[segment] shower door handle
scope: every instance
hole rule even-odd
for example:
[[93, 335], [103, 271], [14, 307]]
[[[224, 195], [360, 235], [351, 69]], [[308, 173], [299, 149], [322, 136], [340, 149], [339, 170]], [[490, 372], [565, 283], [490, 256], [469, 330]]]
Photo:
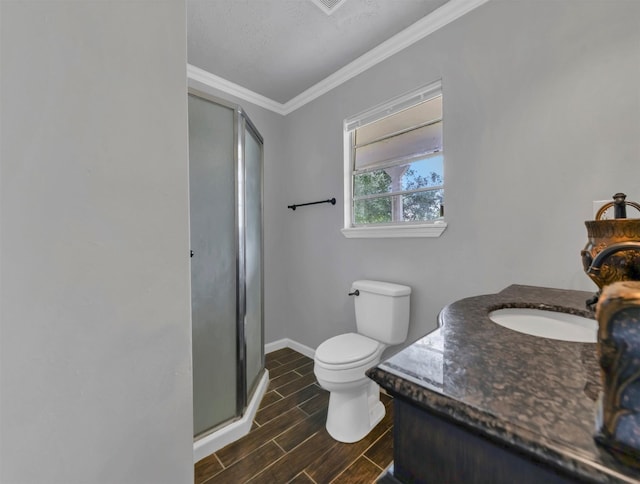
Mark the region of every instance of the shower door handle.
[[190, 250], [190, 257], [192, 258], [194, 255], [194, 251], [192, 250]]

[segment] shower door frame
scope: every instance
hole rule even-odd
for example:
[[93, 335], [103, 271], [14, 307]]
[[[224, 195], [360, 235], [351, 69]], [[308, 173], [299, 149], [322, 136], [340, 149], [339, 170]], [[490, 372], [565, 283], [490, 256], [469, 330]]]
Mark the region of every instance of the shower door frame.
[[[236, 281], [236, 410], [233, 416], [194, 436], [195, 441], [206, 436], [242, 417], [247, 407], [248, 402], [255, 391], [265, 371], [264, 336], [264, 139], [241, 106], [189, 86], [188, 94], [225, 107], [232, 109], [234, 114], [234, 149], [235, 201], [234, 214], [236, 231], [235, 235]], [[250, 388], [247, 379], [247, 352], [245, 327], [246, 323], [246, 248], [245, 240], [246, 230], [245, 187], [245, 136], [248, 129], [261, 144], [260, 157], [261, 172], [259, 181], [260, 191], [260, 307], [261, 369]]]

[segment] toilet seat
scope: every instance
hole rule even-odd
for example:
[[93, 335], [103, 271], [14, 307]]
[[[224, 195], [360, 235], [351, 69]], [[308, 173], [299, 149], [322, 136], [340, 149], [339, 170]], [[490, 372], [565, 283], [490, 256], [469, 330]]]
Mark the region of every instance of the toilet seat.
[[379, 357], [385, 345], [377, 341], [357, 333], [347, 333], [330, 338], [323, 343], [316, 349], [315, 356], [315, 360], [317, 364], [326, 369], [337, 370], [341, 370], [354, 368], [365, 366]]

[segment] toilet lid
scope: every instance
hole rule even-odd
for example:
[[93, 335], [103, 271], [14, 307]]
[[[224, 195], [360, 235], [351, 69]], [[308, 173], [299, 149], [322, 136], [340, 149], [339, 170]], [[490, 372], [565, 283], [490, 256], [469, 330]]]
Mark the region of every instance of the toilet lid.
[[373, 355], [379, 347], [379, 342], [359, 334], [353, 333], [348, 333], [333, 337], [325, 341], [316, 349], [315, 356], [321, 362], [334, 365], [351, 363], [352, 362], [363, 360]]

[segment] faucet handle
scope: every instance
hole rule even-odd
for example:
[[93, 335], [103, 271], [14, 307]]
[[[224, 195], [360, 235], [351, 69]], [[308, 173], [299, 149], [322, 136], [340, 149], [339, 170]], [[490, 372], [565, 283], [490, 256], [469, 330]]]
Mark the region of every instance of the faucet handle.
[[620, 192], [613, 195], [613, 201], [607, 203], [600, 207], [600, 208], [596, 214], [595, 220], [600, 220], [608, 208], [614, 207], [614, 219], [622, 219], [627, 218], [626, 213], [626, 206], [628, 205], [633, 207], [640, 212], [640, 204], [630, 201], [626, 201], [626, 194]]

